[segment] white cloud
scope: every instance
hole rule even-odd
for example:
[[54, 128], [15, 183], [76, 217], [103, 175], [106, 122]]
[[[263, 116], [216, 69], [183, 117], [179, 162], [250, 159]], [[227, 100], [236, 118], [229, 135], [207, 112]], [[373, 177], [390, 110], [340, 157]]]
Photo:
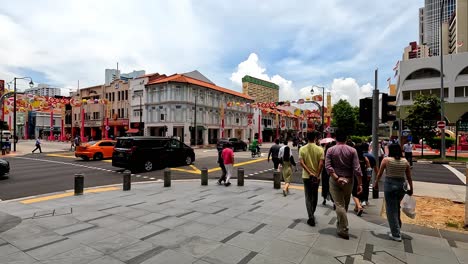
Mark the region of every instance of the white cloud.
[[365, 84], [360, 86], [355, 79], [351, 78], [339, 78], [333, 80], [331, 86], [332, 104], [336, 103], [338, 100], [343, 99], [347, 100], [351, 105], [355, 106], [359, 106], [359, 99], [371, 96], [373, 87], [370, 83]]

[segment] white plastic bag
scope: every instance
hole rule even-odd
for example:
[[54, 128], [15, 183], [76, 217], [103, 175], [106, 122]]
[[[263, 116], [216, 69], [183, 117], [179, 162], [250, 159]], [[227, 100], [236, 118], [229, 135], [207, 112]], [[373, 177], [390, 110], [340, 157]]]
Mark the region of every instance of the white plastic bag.
[[401, 202], [401, 208], [404, 214], [413, 219], [415, 218], [416, 214], [415, 208], [416, 206], [416, 199], [411, 196], [407, 194], [405, 194]]

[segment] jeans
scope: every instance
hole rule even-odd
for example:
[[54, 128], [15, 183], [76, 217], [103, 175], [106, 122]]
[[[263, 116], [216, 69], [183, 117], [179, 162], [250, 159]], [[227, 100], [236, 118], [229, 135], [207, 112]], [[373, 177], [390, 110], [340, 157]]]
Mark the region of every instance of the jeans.
[[230, 179], [232, 175], [233, 168], [233, 164], [224, 164], [224, 165], [226, 169], [226, 181], [225, 181], [226, 183], [230, 182]]
[[402, 225], [400, 215], [400, 203], [404, 196], [405, 192], [403, 186], [405, 182], [405, 178], [392, 178], [386, 177], [384, 184], [384, 194], [386, 207], [386, 211], [387, 217], [391, 232], [394, 237], [400, 237], [400, 229]]
[[280, 161], [279, 158], [272, 157], [272, 161], [274, 165], [274, 170], [278, 170], [279, 165]]
[[315, 220], [314, 214], [316, 209], [318, 199], [318, 195], [319, 181], [314, 178], [315, 179], [307, 178], [303, 178], [305, 196], [306, 210], [307, 208], [308, 217], [309, 219], [313, 219]]
[[222, 181], [226, 181], [226, 175], [227, 173], [224, 163], [219, 163], [219, 167], [220, 167], [222, 171], [222, 175], [218, 181], [221, 183]]
[[370, 180], [369, 178], [365, 173], [362, 177], [362, 183], [363, 187], [362, 192], [360, 196], [360, 200], [361, 202], [365, 201], [368, 202], [369, 194], [369, 188]]
[[350, 201], [352, 191], [353, 187], [353, 178], [348, 178], [349, 183], [342, 185], [338, 184], [334, 179], [330, 177], [329, 181], [330, 191], [336, 207], [337, 223], [337, 232], [342, 233], [348, 233], [348, 225], [347, 212]]

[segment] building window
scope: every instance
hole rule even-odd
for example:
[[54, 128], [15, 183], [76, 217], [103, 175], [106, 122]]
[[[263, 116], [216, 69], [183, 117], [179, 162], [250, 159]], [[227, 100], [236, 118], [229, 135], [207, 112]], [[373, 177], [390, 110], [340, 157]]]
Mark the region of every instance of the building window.
[[99, 120], [100, 118], [100, 113], [98, 112], [93, 112], [93, 119], [95, 120]]
[[181, 105], [176, 105], [176, 109], [181, 109]]
[[112, 92], [112, 101], [115, 101], [115, 92]]
[[128, 100], [128, 90], [126, 90], [125, 93], [125, 100]]
[[134, 110], [133, 112], [133, 116], [135, 117], [139, 117], [142, 116], [142, 110], [141, 112], [138, 108], [138, 110]]
[[240, 123], [240, 119], [238, 118], [236, 118], [236, 124], [239, 124]]
[[466, 97], [466, 88], [468, 87], [464, 86], [460, 86], [462, 87], [455, 87], [455, 97]]
[[118, 101], [122, 100], [121, 99], [121, 95], [120, 97], [121, 94], [119, 90], [118, 95]]
[[402, 93], [403, 97], [403, 100], [411, 100], [411, 92], [407, 91], [403, 91]]
[[160, 120], [163, 121], [165, 120], [165, 114], [160, 114]]

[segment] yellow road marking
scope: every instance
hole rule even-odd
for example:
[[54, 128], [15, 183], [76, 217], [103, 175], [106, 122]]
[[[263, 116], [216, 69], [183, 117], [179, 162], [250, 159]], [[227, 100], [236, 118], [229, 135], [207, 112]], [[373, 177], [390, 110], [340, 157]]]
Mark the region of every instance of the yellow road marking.
[[[67, 197], [74, 196], [74, 192], [69, 192], [46, 196], [35, 198], [28, 199], [20, 201], [20, 202], [24, 204], [28, 204], [46, 201], [56, 199]], [[102, 188], [97, 188], [86, 190], [85, 189], [84, 193], [93, 193], [104, 192], [118, 190], [121, 188], [115, 187], [104, 187]]]
[[202, 172], [198, 169], [198, 168], [193, 165], [189, 165], [195, 172], [200, 173]]
[[234, 167], [238, 167], [244, 165], [255, 163], [267, 160], [267, 158], [259, 158], [261, 159], [256, 159], [244, 162], [242, 162], [234, 164]]
[[60, 157], [71, 158], [75, 158], [77, 157], [73, 156], [62, 154], [47, 154], [47, 156], [56, 157]]
[[199, 174], [202, 172], [196, 172], [198, 171], [184, 169], [176, 168], [169, 168], [173, 171], [178, 171], [185, 172], [193, 174]]

